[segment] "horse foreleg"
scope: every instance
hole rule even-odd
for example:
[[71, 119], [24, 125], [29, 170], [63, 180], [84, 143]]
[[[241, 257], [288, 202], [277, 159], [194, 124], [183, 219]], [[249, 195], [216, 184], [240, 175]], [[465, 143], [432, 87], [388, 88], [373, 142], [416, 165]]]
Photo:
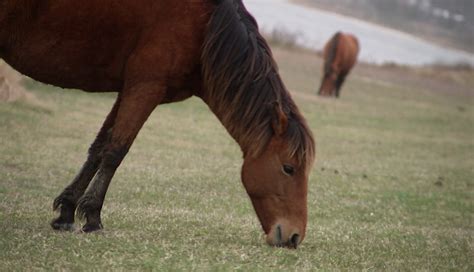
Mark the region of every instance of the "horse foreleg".
[[99, 168], [100, 163], [102, 159], [103, 148], [109, 136], [111, 128], [112, 128], [117, 114], [117, 110], [120, 102], [120, 95], [116, 101], [112, 109], [106, 118], [101, 128], [94, 141], [91, 145], [88, 151], [88, 156], [86, 161], [79, 172], [73, 180], [54, 201], [53, 206], [54, 210], [60, 209], [60, 215], [50, 223], [52, 228], [58, 230], [73, 230], [74, 219], [74, 215], [78, 199], [84, 194], [87, 187]]
[[106, 193], [112, 178], [116, 170], [127, 153], [136, 136], [146, 120], [156, 106], [160, 103], [164, 96], [165, 88], [153, 83], [141, 84], [123, 92], [116, 119], [111, 134], [109, 142], [105, 146], [103, 157], [98, 170], [90, 186], [78, 202], [77, 211], [79, 218], [86, 218], [86, 222], [82, 229], [85, 233], [101, 229], [103, 228], [100, 215]]

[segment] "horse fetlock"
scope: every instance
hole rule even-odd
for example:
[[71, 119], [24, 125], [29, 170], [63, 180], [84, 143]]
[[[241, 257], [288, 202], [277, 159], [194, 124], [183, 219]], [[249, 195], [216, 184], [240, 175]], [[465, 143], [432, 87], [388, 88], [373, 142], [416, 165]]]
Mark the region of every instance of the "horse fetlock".
[[75, 203], [72, 199], [72, 194], [67, 190], [66, 190], [58, 196], [54, 201], [53, 208], [55, 211], [59, 209], [60, 211], [60, 215], [56, 219], [52, 220], [50, 224], [53, 229], [57, 230], [70, 231], [74, 231], [74, 221]]
[[86, 233], [100, 230], [104, 227], [101, 222], [100, 213], [102, 204], [96, 197], [90, 196], [85, 195], [79, 200], [78, 207], [76, 212], [78, 217], [86, 220], [86, 224], [82, 228], [82, 232]]
[[89, 195], [83, 195], [85, 196], [81, 197], [78, 203], [76, 213], [77, 217], [82, 220], [86, 218], [87, 222], [91, 221], [94, 221], [94, 218], [99, 218], [99, 222], [100, 220], [100, 211], [102, 207], [102, 202], [97, 198], [93, 196]]
[[65, 207], [69, 208], [73, 210], [75, 209], [75, 206], [76, 200], [75, 200], [73, 192], [70, 190], [66, 189], [57, 197], [56, 197], [53, 203], [53, 210], [56, 211], [57, 211], [60, 207], [62, 211], [63, 207]]

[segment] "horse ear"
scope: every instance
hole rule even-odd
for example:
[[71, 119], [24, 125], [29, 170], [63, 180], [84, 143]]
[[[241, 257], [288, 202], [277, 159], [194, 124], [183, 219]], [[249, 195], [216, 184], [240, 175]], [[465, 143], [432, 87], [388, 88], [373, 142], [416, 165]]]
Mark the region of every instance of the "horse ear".
[[273, 105], [274, 116], [272, 120], [272, 126], [276, 136], [281, 136], [286, 132], [288, 125], [288, 118], [284, 112], [283, 111], [280, 104], [278, 102], [274, 102]]

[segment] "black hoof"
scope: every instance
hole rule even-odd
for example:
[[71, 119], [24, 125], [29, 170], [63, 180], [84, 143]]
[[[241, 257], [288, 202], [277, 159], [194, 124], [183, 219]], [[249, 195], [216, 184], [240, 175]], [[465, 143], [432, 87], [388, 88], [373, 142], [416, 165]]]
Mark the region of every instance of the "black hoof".
[[103, 229], [103, 225], [100, 223], [90, 224], [92, 223], [86, 223], [82, 228], [82, 232], [87, 233], [89, 233], [101, 230]]
[[51, 226], [54, 230], [63, 231], [74, 231], [75, 229], [74, 223], [72, 222], [66, 222], [63, 218], [59, 217], [56, 219], [52, 220], [50, 224]]

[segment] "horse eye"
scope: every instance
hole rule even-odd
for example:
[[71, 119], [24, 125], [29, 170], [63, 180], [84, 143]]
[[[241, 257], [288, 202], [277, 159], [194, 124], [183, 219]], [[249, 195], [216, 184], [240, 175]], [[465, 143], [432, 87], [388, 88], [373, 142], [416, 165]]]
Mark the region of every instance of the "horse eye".
[[289, 176], [292, 176], [294, 173], [295, 172], [294, 167], [285, 164], [284, 166], [283, 164], [283, 169], [282, 167], [284, 173]]

